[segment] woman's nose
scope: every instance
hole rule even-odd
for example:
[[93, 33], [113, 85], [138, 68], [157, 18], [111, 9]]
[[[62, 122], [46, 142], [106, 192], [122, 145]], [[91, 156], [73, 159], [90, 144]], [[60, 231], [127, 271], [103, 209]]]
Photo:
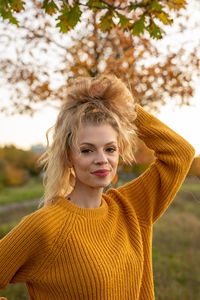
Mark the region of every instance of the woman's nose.
[[95, 158], [95, 163], [98, 164], [103, 164], [108, 162], [107, 157], [105, 153], [106, 152], [100, 151], [98, 152], [97, 153], [97, 154]]

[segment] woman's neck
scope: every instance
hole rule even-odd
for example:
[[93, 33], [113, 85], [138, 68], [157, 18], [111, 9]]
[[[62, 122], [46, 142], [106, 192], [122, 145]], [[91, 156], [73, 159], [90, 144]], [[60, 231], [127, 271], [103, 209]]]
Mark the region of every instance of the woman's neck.
[[71, 202], [76, 205], [83, 208], [97, 208], [101, 206], [101, 201], [103, 190], [103, 188], [87, 188], [79, 187], [75, 186], [74, 190], [70, 193], [69, 197]]

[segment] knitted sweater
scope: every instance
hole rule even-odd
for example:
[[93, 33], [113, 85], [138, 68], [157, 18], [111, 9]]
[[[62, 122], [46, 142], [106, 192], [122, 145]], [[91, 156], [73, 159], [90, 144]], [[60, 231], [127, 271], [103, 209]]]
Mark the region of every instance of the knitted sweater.
[[147, 146], [155, 151], [156, 159], [146, 171], [138, 178], [116, 189], [109, 189], [102, 197], [101, 207], [92, 209], [82, 208], [63, 198], [59, 198], [56, 204], [44, 207], [22, 219], [21, 223], [0, 241], [0, 288], [4, 288], [8, 283], [25, 282], [31, 299], [38, 300], [62, 300], [66, 299], [81, 300], [89, 299], [91, 300], [102, 299], [150, 300], [154, 299], [151, 249], [152, 245], [152, 224], [157, 220], [170, 204], [181, 185], [191, 164], [194, 154], [194, 149], [190, 144], [156, 118], [137, 105], [137, 117], [136, 122], [139, 132], [139, 136]]

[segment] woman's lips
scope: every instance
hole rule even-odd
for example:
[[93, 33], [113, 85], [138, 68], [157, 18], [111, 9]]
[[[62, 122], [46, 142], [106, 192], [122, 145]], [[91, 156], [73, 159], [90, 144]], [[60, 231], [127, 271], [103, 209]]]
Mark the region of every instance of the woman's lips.
[[98, 170], [91, 173], [94, 175], [100, 177], [106, 177], [109, 173], [111, 171], [107, 170]]

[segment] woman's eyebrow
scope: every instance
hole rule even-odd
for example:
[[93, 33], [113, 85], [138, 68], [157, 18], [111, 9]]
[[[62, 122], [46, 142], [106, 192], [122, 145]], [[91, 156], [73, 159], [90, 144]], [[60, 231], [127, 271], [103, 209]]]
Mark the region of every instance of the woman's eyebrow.
[[[85, 142], [84, 142], [80, 144], [80, 146], [87, 145], [91, 146], [95, 146], [96, 145], [91, 143]], [[117, 145], [116, 141], [112, 141], [107, 143], [106, 142], [105, 146], [112, 144], [113, 144]]]

